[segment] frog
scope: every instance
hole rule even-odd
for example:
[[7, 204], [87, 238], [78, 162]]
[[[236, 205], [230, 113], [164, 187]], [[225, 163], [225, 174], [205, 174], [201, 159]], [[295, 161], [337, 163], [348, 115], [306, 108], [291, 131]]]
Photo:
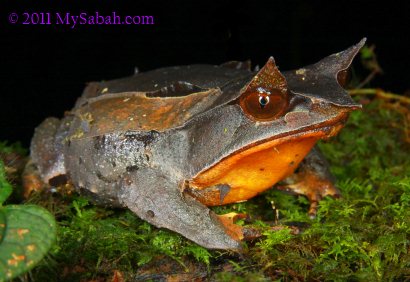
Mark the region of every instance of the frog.
[[208, 249], [241, 250], [244, 241], [257, 237], [257, 231], [235, 223], [241, 214], [216, 214], [210, 207], [246, 201], [273, 187], [296, 194], [306, 196], [310, 204], [308, 213], [314, 218], [320, 200], [326, 196], [339, 197], [340, 193], [336, 187], [326, 161], [316, 147], [317, 141], [335, 136], [344, 125], [350, 113], [361, 108], [344, 89], [348, 70], [353, 60], [365, 42], [365, 37], [357, 44], [322, 59], [316, 63], [295, 70], [280, 72], [272, 56], [262, 68], [251, 69], [250, 62], [231, 61], [220, 65], [203, 64], [166, 67], [144, 72], [137, 72], [130, 77], [88, 83], [73, 108], [60, 119], [52, 117], [45, 119], [36, 129], [31, 142], [29, 170], [25, 178], [26, 189], [40, 186], [57, 187], [68, 184], [97, 203], [105, 206], [126, 208], [154, 226], [171, 230]]

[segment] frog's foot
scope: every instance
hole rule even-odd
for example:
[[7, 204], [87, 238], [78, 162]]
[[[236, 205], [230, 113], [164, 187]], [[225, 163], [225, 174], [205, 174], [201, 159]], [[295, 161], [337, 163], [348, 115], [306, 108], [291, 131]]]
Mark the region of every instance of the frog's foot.
[[333, 177], [330, 172], [328, 163], [317, 147], [314, 147], [305, 158], [300, 165], [295, 173], [284, 180], [281, 186], [279, 185], [278, 189], [294, 193], [295, 194], [305, 195], [310, 200], [310, 206], [308, 214], [312, 218], [316, 216], [319, 201], [325, 196], [340, 197], [340, 193], [333, 183]]
[[303, 195], [307, 197], [310, 203], [308, 214], [313, 219], [316, 215], [319, 201], [325, 196], [329, 196], [337, 198], [341, 196], [339, 191], [330, 180], [323, 178], [312, 171], [304, 171], [303, 173], [295, 174], [284, 181], [290, 184], [282, 185], [277, 186], [278, 190], [282, 190], [296, 194]]
[[37, 168], [34, 164], [31, 159], [30, 159], [26, 165], [22, 176], [23, 188], [23, 194], [24, 198], [28, 198], [31, 193], [35, 191], [39, 191], [45, 188], [46, 184], [42, 181], [42, 179]]
[[226, 233], [227, 233], [233, 238], [238, 241], [246, 241], [255, 239], [261, 237], [262, 235], [260, 231], [253, 228], [240, 226], [234, 223], [238, 220], [241, 219], [246, 219], [248, 215], [244, 214], [240, 214], [233, 212], [231, 212], [226, 214], [221, 215], [217, 215], [218, 219], [223, 225], [225, 228]]
[[119, 200], [123, 206], [127, 207], [141, 218], [158, 227], [164, 227], [179, 233], [189, 239], [209, 249], [220, 249], [241, 250], [241, 234], [240, 230], [234, 227], [226, 228], [227, 220], [222, 220], [212, 211], [189, 195], [180, 193], [179, 185], [171, 180], [159, 175], [156, 171], [149, 168], [141, 168], [139, 170], [127, 173], [123, 177], [118, 188], [118, 196]]

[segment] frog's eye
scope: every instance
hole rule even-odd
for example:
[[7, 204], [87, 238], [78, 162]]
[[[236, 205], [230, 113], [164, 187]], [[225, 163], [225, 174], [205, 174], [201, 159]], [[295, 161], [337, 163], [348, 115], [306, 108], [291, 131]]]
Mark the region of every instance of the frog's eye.
[[280, 116], [286, 108], [287, 104], [287, 100], [279, 89], [272, 89], [268, 91], [262, 88], [260, 88], [252, 92], [244, 93], [241, 97], [239, 101], [241, 107], [245, 113], [252, 118], [257, 120], [264, 121], [268, 121], [276, 118]]
[[245, 88], [242, 93], [239, 99], [239, 104], [246, 115], [255, 120], [262, 121], [269, 121], [281, 116], [287, 108], [288, 103], [287, 86], [286, 80], [275, 65], [273, 58], [270, 58], [263, 68], [259, 71]]

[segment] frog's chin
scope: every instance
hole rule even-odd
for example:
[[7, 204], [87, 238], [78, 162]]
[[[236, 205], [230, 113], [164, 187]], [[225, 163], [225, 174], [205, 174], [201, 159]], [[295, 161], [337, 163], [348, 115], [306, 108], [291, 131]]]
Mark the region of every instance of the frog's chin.
[[209, 206], [227, 204], [247, 200], [268, 189], [281, 180], [292, 174], [299, 164], [309, 152], [318, 140], [334, 136], [343, 127], [343, 123], [341, 122], [336, 124], [289, 135], [269, 140], [243, 150], [238, 151], [206, 170], [200, 173], [189, 182], [189, 186], [190, 194], [204, 204]]

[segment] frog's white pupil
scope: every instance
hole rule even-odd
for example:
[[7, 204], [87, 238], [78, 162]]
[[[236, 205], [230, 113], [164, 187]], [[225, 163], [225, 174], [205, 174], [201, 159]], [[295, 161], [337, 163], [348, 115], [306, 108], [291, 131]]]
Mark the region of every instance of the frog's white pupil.
[[261, 108], [263, 109], [269, 102], [269, 97], [267, 96], [260, 96], [259, 99], [259, 103]]

